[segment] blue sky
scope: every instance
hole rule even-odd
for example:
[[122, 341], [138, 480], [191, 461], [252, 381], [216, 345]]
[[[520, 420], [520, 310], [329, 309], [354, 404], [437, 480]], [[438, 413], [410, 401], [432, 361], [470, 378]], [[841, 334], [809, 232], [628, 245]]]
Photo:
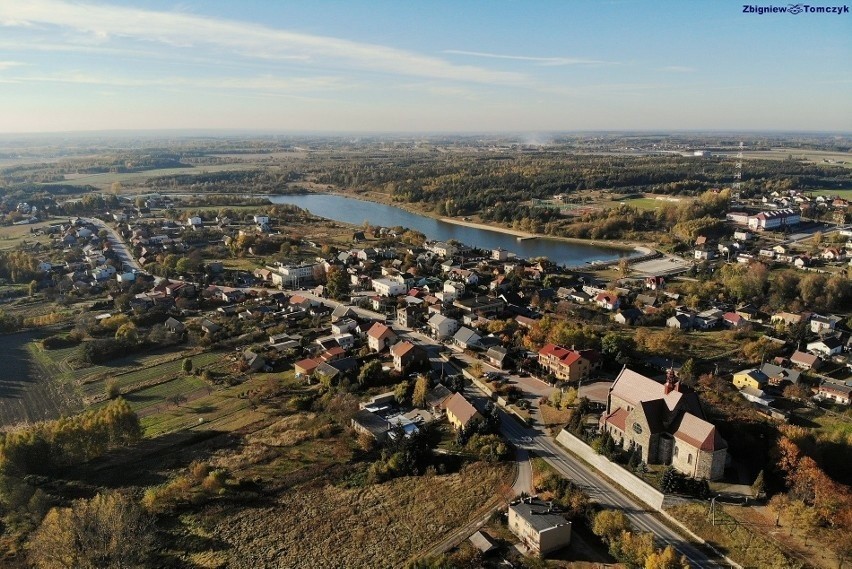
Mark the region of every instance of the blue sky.
[[45, 0], [0, 0], [0, 132], [26, 132], [122, 129], [257, 129], [279, 131], [519, 131], [667, 129], [852, 131], [852, 14], [743, 14], [741, 3], [722, 1], [461, 1], [261, 1], [121, 2]]

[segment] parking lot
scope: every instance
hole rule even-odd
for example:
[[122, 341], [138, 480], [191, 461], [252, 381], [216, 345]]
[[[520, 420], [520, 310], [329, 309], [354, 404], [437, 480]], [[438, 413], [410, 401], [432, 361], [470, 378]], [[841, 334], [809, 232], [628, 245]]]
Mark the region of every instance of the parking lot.
[[629, 265], [631, 270], [654, 276], [662, 276], [684, 272], [690, 268], [692, 262], [676, 257], [665, 257], [654, 259]]

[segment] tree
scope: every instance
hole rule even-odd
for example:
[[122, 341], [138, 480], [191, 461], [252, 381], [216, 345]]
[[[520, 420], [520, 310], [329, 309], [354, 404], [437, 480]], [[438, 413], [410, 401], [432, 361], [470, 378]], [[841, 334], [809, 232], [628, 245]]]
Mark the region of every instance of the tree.
[[90, 500], [75, 500], [70, 508], [54, 508], [46, 516], [27, 544], [29, 562], [36, 567], [46, 569], [119, 567], [126, 568], [147, 566], [149, 552], [153, 549], [154, 535], [152, 520], [130, 496], [114, 492], [106, 494], [99, 494]]
[[412, 402], [415, 407], [423, 408], [426, 404], [426, 399], [430, 386], [430, 381], [427, 375], [420, 375], [416, 380], [412, 397]]
[[410, 402], [410, 383], [407, 381], [403, 381], [395, 386], [394, 391], [394, 396], [397, 403], [401, 405], [405, 405]]
[[124, 340], [131, 343], [135, 344], [138, 340], [138, 334], [136, 326], [132, 322], [128, 322], [123, 324], [116, 330], [115, 335], [115, 340]]
[[620, 536], [622, 532], [631, 530], [631, 524], [622, 510], [604, 509], [596, 514], [593, 520], [592, 529], [593, 533], [609, 545]]
[[105, 394], [108, 399], [114, 399], [121, 394], [118, 382], [115, 378], [111, 378], [105, 382]]
[[655, 551], [647, 557], [644, 565], [645, 569], [689, 569], [690, 565], [685, 556], [679, 556], [674, 548], [670, 544], [663, 549]]
[[697, 375], [697, 365], [694, 358], [689, 358], [684, 363], [679, 371], [679, 378], [685, 384], [690, 386], [694, 385]]
[[347, 297], [350, 293], [350, 283], [348, 273], [335, 265], [329, 268], [327, 275], [326, 289], [330, 297], [334, 299], [341, 299]]
[[193, 363], [191, 358], [185, 358], [182, 363], [182, 371], [187, 374], [188, 374], [192, 371], [193, 367]]
[[362, 366], [358, 376], [358, 382], [363, 388], [378, 383], [381, 378], [383, 373], [381, 361], [379, 360], [371, 360], [371, 361]]

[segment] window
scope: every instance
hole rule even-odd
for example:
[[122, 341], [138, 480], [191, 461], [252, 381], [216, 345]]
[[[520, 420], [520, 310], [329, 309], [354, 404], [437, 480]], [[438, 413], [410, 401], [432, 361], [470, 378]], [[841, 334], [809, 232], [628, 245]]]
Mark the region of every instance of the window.
[[688, 464], [692, 464], [692, 457], [691, 453], [689, 454], [688, 455], [687, 460]]
[[640, 434], [643, 432], [642, 427], [640, 424], [636, 423], [633, 424], [633, 429], [635, 433]]
[[679, 448], [676, 446], [674, 446], [673, 456], [674, 455], [676, 457], [678, 456]]

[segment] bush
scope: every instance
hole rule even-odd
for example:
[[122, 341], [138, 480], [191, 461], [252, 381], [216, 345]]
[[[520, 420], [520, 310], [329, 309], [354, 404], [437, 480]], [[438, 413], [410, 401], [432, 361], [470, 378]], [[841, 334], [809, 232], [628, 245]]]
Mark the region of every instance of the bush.
[[117, 379], [111, 378], [106, 381], [105, 386], [105, 394], [108, 399], [114, 399], [121, 394]]
[[43, 339], [41, 342], [42, 347], [48, 350], [59, 349], [76, 346], [80, 343], [80, 339], [76, 336], [68, 335], [53, 335]]

